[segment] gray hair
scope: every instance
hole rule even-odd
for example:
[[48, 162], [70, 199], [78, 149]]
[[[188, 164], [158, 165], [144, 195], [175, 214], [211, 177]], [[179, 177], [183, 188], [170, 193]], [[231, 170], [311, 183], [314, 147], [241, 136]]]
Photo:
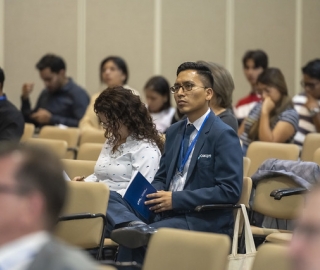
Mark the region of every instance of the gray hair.
[[235, 88], [233, 79], [229, 71], [222, 66], [218, 64], [211, 62], [201, 61], [196, 62], [200, 63], [208, 67], [211, 71], [214, 78], [214, 85], [213, 90], [215, 94], [216, 98], [211, 100], [211, 105], [216, 105], [223, 108], [230, 108], [232, 105], [232, 95], [234, 88]]

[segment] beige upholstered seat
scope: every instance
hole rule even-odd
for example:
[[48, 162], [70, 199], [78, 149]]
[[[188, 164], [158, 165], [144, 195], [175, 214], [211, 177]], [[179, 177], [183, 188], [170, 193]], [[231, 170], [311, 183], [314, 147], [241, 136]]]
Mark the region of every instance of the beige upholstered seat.
[[252, 176], [257, 170], [262, 163], [266, 160], [270, 158], [275, 158], [285, 160], [298, 160], [300, 150], [298, 146], [294, 144], [272, 143], [268, 142], [264, 142], [256, 141], [258, 142], [253, 142], [249, 145], [248, 150], [246, 155], [251, 161], [250, 167], [248, 172], [248, 176]]
[[320, 134], [318, 133], [310, 133], [306, 135], [303, 145], [301, 153], [301, 160], [304, 161], [313, 161], [315, 151], [319, 148], [320, 148]]
[[29, 139], [32, 138], [35, 130], [35, 128], [34, 124], [29, 123], [25, 123], [24, 127], [24, 131], [22, 136], [20, 140], [22, 142], [24, 142]]
[[220, 234], [207, 233], [184, 230], [165, 228], [160, 228], [158, 232], [151, 237], [148, 247], [143, 267], [142, 270], [162, 270], [166, 269], [201, 270], [222, 270], [226, 269], [227, 259], [230, 249], [230, 240], [228, 236]]
[[293, 269], [292, 264], [291, 266], [291, 261], [288, 255], [288, 251], [286, 246], [267, 243], [262, 245], [258, 248], [254, 262], [252, 266], [251, 270], [268, 270], [272, 269], [277, 270], [289, 270]]
[[292, 239], [292, 233], [271, 233], [273, 234], [269, 234], [266, 238], [266, 242], [272, 242], [270, 243], [280, 244], [289, 245]]
[[94, 169], [96, 162], [96, 161], [83, 160], [79, 160], [63, 159], [62, 161], [66, 172], [70, 178], [71, 179], [72, 179], [77, 176], [84, 176], [86, 177], [94, 173]]
[[[84, 213], [88, 213], [96, 215], [101, 214], [105, 216], [107, 209], [109, 197], [109, 189], [104, 183], [88, 182], [76, 182], [68, 181], [68, 194], [67, 201], [61, 216], [74, 215]], [[68, 243], [79, 247], [85, 249], [98, 248], [101, 244], [101, 252], [104, 239], [103, 231], [104, 233], [104, 223], [103, 218], [97, 217], [98, 218], [63, 221], [60, 221], [57, 225], [55, 234]]]
[[243, 157], [243, 176], [245, 177], [249, 176], [248, 174], [250, 167], [251, 162], [250, 158], [246, 157]]
[[[255, 194], [253, 201], [252, 210], [267, 216], [274, 218], [282, 219], [291, 220], [296, 218], [303, 203], [303, 195], [296, 195], [292, 196], [284, 197], [280, 200], [276, 200], [269, 195], [273, 190], [285, 188], [299, 187], [293, 180], [288, 177], [284, 176], [280, 176], [262, 180], [258, 182], [256, 187]], [[262, 228], [254, 226], [251, 226], [251, 229], [254, 236], [266, 236], [272, 233], [290, 232], [286, 230], [271, 229], [267, 228]]]
[[106, 140], [105, 135], [104, 137], [105, 131], [101, 130], [85, 130], [81, 135], [79, 145], [81, 145], [84, 143], [104, 143]]
[[47, 139], [51, 139], [62, 140], [66, 141], [68, 145], [68, 151], [65, 157], [65, 158], [69, 158], [73, 159], [75, 156], [76, 151], [80, 135], [80, 129], [78, 128], [69, 127], [65, 128], [61, 128], [54, 126], [45, 126], [43, 127], [42, 127], [39, 134], [39, 138]]
[[56, 153], [57, 156], [61, 158], [65, 157], [67, 150], [67, 142], [62, 140], [45, 139], [39, 138], [30, 138], [24, 143], [30, 144], [37, 145], [41, 147], [45, 147]]
[[313, 162], [317, 163], [320, 167], [320, 148], [318, 148], [314, 153], [313, 158]]
[[77, 159], [80, 160], [88, 160], [97, 161], [101, 151], [104, 144], [100, 143], [83, 143], [85, 144], [81, 144], [78, 151]]

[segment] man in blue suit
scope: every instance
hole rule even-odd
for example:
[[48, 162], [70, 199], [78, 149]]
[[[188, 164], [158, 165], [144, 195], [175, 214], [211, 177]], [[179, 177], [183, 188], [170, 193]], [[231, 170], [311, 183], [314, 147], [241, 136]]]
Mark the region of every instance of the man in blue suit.
[[209, 108], [209, 102], [213, 94], [213, 78], [209, 69], [203, 65], [191, 62], [185, 62], [178, 67], [176, 81], [171, 91], [174, 95], [179, 111], [187, 116], [187, 119], [174, 124], [167, 130], [166, 137], [165, 150], [160, 162], [160, 167], [152, 183], [158, 192], [147, 196], [149, 200], [146, 203], [155, 214], [150, 220], [145, 220], [128, 205], [122, 198], [111, 195], [107, 215], [109, 223], [114, 229], [111, 234], [111, 238], [120, 244], [118, 261], [143, 261], [144, 251], [149, 238], [159, 227], [168, 227], [199, 231], [221, 233], [231, 235], [233, 230], [233, 215], [232, 210], [218, 210], [207, 212], [194, 212], [196, 206], [206, 204], [234, 204], [238, 202], [242, 191], [243, 161], [239, 140], [234, 130], [222, 122]]

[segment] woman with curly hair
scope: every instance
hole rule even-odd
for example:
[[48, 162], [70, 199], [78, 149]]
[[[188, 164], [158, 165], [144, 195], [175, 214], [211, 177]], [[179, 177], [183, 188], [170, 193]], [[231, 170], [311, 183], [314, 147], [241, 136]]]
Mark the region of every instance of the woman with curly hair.
[[[138, 170], [151, 183], [158, 169], [162, 148], [163, 150], [163, 142], [158, 132], [146, 107], [141, 101], [139, 97], [133, 94], [131, 90], [125, 89], [121, 86], [104, 90], [95, 101], [94, 110], [98, 117], [101, 125], [105, 131], [105, 136], [107, 139], [95, 166], [94, 173], [86, 178], [84, 181], [93, 182], [103, 182], [109, 186], [110, 190], [118, 192], [123, 197], [127, 187], [132, 180], [134, 175]], [[77, 177], [73, 180], [79, 181], [81, 177]]]

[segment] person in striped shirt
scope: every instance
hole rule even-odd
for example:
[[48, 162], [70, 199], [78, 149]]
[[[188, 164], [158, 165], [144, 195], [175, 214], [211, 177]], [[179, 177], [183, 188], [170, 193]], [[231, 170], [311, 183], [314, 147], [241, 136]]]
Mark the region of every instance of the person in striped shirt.
[[293, 102], [295, 110], [299, 113], [299, 119], [298, 130], [294, 138], [294, 143], [302, 147], [306, 134], [311, 133], [320, 132], [320, 59], [316, 59], [309, 62], [302, 68], [303, 78], [301, 84], [304, 90], [305, 91], [293, 97]]
[[298, 121], [299, 117], [297, 112], [294, 110], [291, 98], [288, 95], [288, 91], [284, 77], [281, 71], [276, 68], [267, 68], [258, 78], [258, 86], [262, 94], [263, 101], [258, 103], [250, 112], [248, 117], [243, 122], [239, 129], [238, 134], [242, 142], [243, 152], [244, 156], [245, 156], [250, 143], [254, 141], [259, 141], [283, 143], [291, 143], [298, 128]]

